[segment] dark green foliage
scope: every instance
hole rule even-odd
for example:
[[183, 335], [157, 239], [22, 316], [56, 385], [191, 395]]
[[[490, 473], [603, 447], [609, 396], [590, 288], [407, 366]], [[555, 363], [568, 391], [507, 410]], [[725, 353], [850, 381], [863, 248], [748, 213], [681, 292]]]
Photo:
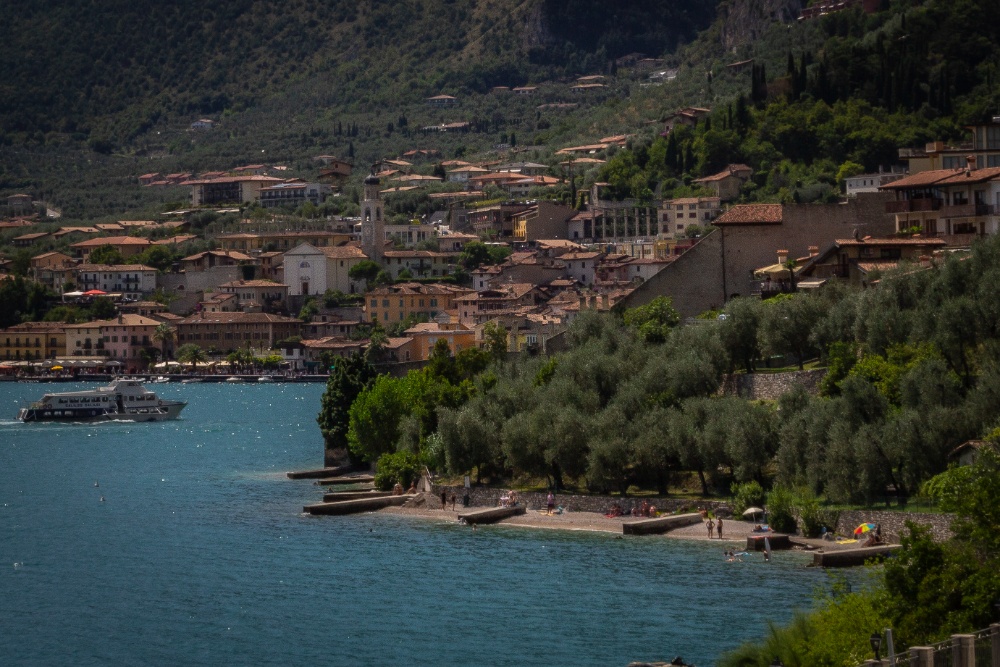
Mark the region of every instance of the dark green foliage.
[[742, 483], [734, 483], [731, 487], [732, 498], [731, 507], [734, 515], [741, 516], [745, 510], [751, 507], [763, 508], [765, 504], [765, 493], [763, 488], [760, 483], [755, 480]]
[[680, 321], [680, 315], [672, 306], [672, 300], [668, 297], [657, 297], [646, 305], [626, 310], [624, 314], [624, 321], [625, 325], [635, 330], [640, 338], [649, 343], [665, 343], [670, 330], [678, 325]]
[[502, 263], [511, 252], [510, 247], [505, 245], [490, 245], [477, 241], [473, 241], [466, 244], [458, 258], [458, 263], [468, 271], [472, 271], [484, 265], [492, 265]]
[[734, 298], [727, 304], [719, 328], [720, 339], [729, 356], [729, 366], [731, 371], [741, 368], [748, 373], [754, 370], [761, 355], [759, 339], [761, 329], [762, 311], [763, 306], [760, 300], [750, 297]]
[[49, 296], [44, 287], [37, 283], [29, 282], [18, 276], [11, 280], [0, 281], [0, 328], [5, 328], [22, 322], [42, 319], [42, 315], [47, 311]]
[[775, 531], [793, 534], [797, 532], [797, 520], [795, 514], [795, 499], [792, 491], [781, 486], [775, 486], [767, 495], [767, 501], [766, 508], [768, 513], [767, 517], [770, 527]]
[[377, 461], [374, 484], [377, 489], [383, 491], [391, 490], [397, 482], [405, 489], [409, 487], [412, 481], [418, 478], [420, 473], [420, 464], [415, 453], [408, 451], [399, 451], [399, 452], [383, 454]]
[[155, 268], [160, 271], [168, 271], [177, 257], [164, 245], [152, 245], [140, 254], [137, 261], [141, 264]]
[[89, 309], [91, 317], [98, 320], [106, 320], [110, 319], [116, 315], [117, 311], [115, 304], [109, 297], [96, 297], [92, 303]]
[[350, 268], [348, 274], [351, 279], [357, 281], [363, 280], [369, 283], [374, 282], [379, 273], [381, 268], [376, 262], [369, 260], [363, 260]]
[[326, 448], [348, 452], [349, 411], [354, 400], [376, 378], [376, 370], [360, 353], [347, 358], [338, 358], [329, 370], [330, 375], [321, 402], [321, 407], [317, 420], [324, 438]]
[[89, 262], [93, 264], [104, 265], [120, 265], [124, 263], [124, 259], [120, 251], [112, 245], [103, 245], [94, 249], [89, 256]]

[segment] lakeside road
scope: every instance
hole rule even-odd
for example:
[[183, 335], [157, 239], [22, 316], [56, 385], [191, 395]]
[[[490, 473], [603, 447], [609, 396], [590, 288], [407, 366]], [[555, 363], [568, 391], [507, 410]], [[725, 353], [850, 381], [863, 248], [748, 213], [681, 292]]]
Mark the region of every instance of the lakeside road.
[[[505, 519], [494, 525], [505, 525], [541, 529], [600, 532], [623, 534], [623, 524], [643, 520], [639, 518], [627, 517], [618, 517], [610, 518], [598, 513], [586, 512], [567, 512], [549, 515], [542, 511], [529, 509], [525, 514]], [[429, 507], [425, 506], [410, 506], [385, 508], [379, 512], [432, 520], [458, 521], [458, 515], [471, 509], [459, 507], [455, 510], [447, 509], [443, 511], [437, 507]], [[724, 522], [723, 537], [722, 542], [745, 544], [747, 536], [751, 534], [753, 525], [747, 522], [733, 520]], [[706, 525], [702, 522], [674, 529], [664, 536], [681, 539], [709, 540]], [[719, 541], [715, 533], [711, 541]]]

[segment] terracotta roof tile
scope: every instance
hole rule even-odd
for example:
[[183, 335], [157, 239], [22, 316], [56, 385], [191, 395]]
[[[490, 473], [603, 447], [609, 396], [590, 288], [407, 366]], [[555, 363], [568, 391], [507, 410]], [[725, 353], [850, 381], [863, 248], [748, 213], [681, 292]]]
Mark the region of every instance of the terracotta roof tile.
[[779, 204], [739, 204], [732, 207], [713, 222], [714, 225], [722, 225], [731, 224], [735, 225], [748, 224], [781, 224], [783, 220], [783, 206]]
[[839, 239], [834, 242], [839, 246], [899, 246], [903, 245], [910, 246], [944, 246], [948, 244], [943, 238], [915, 237], [890, 237], [888, 238]]
[[880, 186], [879, 190], [892, 190], [917, 188], [930, 186], [964, 171], [960, 171], [953, 169], [948, 169], [944, 170], [929, 170], [910, 175], [888, 184]]

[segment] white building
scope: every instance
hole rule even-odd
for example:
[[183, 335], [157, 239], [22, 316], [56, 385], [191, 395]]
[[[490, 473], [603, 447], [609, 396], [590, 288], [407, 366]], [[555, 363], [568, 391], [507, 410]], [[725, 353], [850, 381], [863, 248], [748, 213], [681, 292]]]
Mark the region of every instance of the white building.
[[286, 207], [294, 208], [309, 202], [315, 205], [323, 203], [331, 191], [331, 186], [323, 183], [310, 183], [294, 181], [261, 187], [259, 191], [259, 199], [261, 206], [265, 208]]
[[131, 265], [106, 265], [82, 264], [76, 267], [76, 281], [78, 290], [82, 292], [97, 290], [107, 293], [121, 294], [125, 298], [138, 300], [144, 295], [153, 293], [157, 286], [156, 282], [157, 270], [151, 267], [139, 264]]
[[362, 250], [354, 245], [318, 248], [308, 243], [304, 243], [284, 253], [284, 269], [283, 280], [288, 286], [290, 296], [313, 295], [325, 293], [328, 289], [345, 293], [355, 293], [361, 290], [363, 284], [351, 280], [348, 273], [352, 267], [368, 258]]
[[906, 175], [902, 173], [872, 173], [845, 178], [846, 196], [853, 197], [860, 193], [868, 193], [879, 192], [879, 187], [901, 179]]
[[592, 285], [595, 279], [595, 271], [601, 257], [601, 253], [597, 252], [570, 252], [562, 255], [558, 258], [565, 264], [567, 275], [585, 285]]
[[391, 240], [394, 245], [401, 245], [407, 248], [411, 248], [424, 241], [435, 239], [437, 235], [437, 227], [431, 224], [417, 222], [409, 224], [386, 224], [384, 228], [386, 240]]

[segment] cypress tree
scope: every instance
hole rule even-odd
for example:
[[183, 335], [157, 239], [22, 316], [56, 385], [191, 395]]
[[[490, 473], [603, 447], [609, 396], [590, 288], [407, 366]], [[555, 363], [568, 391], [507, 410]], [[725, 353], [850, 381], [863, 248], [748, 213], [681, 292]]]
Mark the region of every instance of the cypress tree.
[[668, 136], [665, 154], [665, 166], [668, 174], [676, 174], [679, 170], [679, 157], [676, 136], [672, 131]]

